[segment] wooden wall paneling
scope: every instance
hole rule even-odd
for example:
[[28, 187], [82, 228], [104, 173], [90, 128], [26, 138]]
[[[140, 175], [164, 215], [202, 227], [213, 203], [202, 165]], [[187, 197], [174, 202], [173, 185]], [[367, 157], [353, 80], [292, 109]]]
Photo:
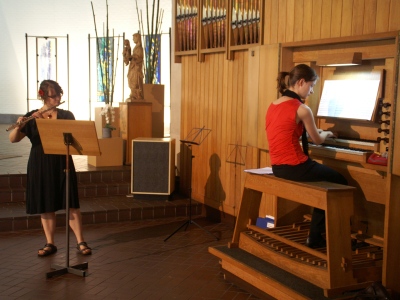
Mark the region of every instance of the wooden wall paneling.
[[287, 19], [286, 25], [285, 40], [288, 41], [294, 41], [294, 33], [295, 27], [296, 27], [301, 23], [297, 23], [302, 20], [298, 20], [295, 16], [295, 0], [287, 0], [286, 11], [286, 21]]
[[265, 0], [264, 3], [264, 29], [263, 36], [264, 44], [270, 44], [271, 42], [271, 33], [272, 13], [272, 1], [270, 0]]
[[[291, 26], [293, 20], [288, 21], [287, 16], [287, 0], [283, 0], [285, 1], [279, 1], [278, 6], [278, 11], [277, 13], [279, 22], [278, 23], [278, 30], [277, 35], [278, 41], [285, 41], [286, 39], [286, 28], [287, 26]], [[290, 24], [287, 23], [290, 22]]]
[[377, 33], [389, 31], [390, 10], [390, 4], [391, 0], [379, 0], [379, 5], [376, 6], [376, 11], [375, 32]]
[[[249, 77], [249, 70], [248, 63], [249, 57], [247, 52], [243, 52], [243, 77], [242, 81], [243, 85], [241, 105], [242, 109], [242, 113], [240, 115], [240, 121], [241, 125], [240, 129], [240, 137], [239, 144], [245, 147], [247, 143], [247, 136], [248, 128], [247, 130], [248, 118], [248, 82], [247, 78]], [[240, 165], [238, 165], [239, 174], [240, 180], [236, 186], [236, 191], [235, 195], [240, 195], [242, 190], [244, 186], [245, 178], [243, 170], [244, 168]], [[246, 150], [246, 148], [243, 149]]]
[[[206, 63], [197, 63], [194, 65], [190, 75], [191, 84], [188, 97], [190, 98], [190, 106], [188, 109], [188, 117], [190, 118], [189, 125], [186, 132], [185, 137], [194, 130], [202, 125], [203, 108], [202, 107], [204, 100], [208, 98], [203, 94], [203, 90], [202, 87], [199, 91], [199, 94], [197, 94], [197, 88], [203, 84], [203, 78], [205, 73], [207, 69], [207, 61], [208, 57], [206, 57]], [[192, 154], [192, 164], [193, 168], [191, 185], [192, 183], [192, 195], [197, 198], [200, 196], [196, 195], [197, 187], [199, 180], [199, 166], [201, 166], [201, 158], [199, 154], [201, 152], [198, 148], [206, 146], [203, 144], [199, 146], [195, 145], [191, 146]]]
[[[227, 163], [227, 157], [229, 156], [228, 147], [228, 140], [226, 135], [228, 115], [227, 110], [229, 98], [229, 91], [228, 87], [229, 85], [228, 81], [229, 75], [229, 67], [231, 64], [231, 62], [227, 60], [221, 58], [220, 61], [219, 69], [223, 70], [222, 78], [221, 79], [222, 85], [222, 89], [221, 108], [219, 120], [220, 134], [220, 138], [218, 138], [218, 142], [220, 146], [221, 162], [221, 168], [220, 175], [222, 184], [225, 194], [225, 204], [227, 205], [231, 202], [236, 200], [234, 199], [228, 198], [228, 193], [230, 188], [228, 184], [227, 177], [227, 170], [229, 163]], [[232, 215], [235, 216], [235, 211], [233, 207]]]
[[[237, 111], [236, 112], [236, 124], [237, 130], [235, 139], [232, 141], [235, 143], [241, 144], [242, 140], [242, 131], [246, 125], [243, 122], [243, 116], [246, 112], [243, 107], [244, 105], [243, 101], [246, 90], [247, 84], [247, 77], [248, 71], [246, 67], [248, 58], [247, 51], [239, 52], [240, 57], [238, 57], [238, 71], [240, 75], [240, 80], [238, 84], [237, 96], [238, 95], [236, 106]], [[247, 99], [247, 94], [246, 97]]]
[[189, 83], [190, 83], [188, 73], [188, 69], [190, 65], [189, 62], [190, 58], [188, 57], [183, 57], [181, 62], [182, 66], [182, 75], [181, 96], [182, 94], [181, 103], [181, 108], [183, 113], [181, 119], [181, 138], [183, 139], [188, 132], [187, 130], [188, 126], [187, 122], [188, 122], [188, 99], [187, 93], [188, 95], [188, 89], [190, 88]]
[[[312, 16], [313, 7], [312, 3], [313, 4], [312, 0], [304, 0], [303, 19], [303, 24], [302, 22], [303, 29], [303, 33], [302, 40], [310, 40], [311, 38], [312, 29], [313, 23], [312, 25], [312, 20], [313, 14]], [[281, 42], [285, 42], [283, 41], [275, 41], [275, 43]], [[299, 26], [301, 26], [300, 23]]]
[[219, 159], [219, 163], [217, 176], [219, 180], [220, 185], [218, 185], [219, 191], [219, 197], [217, 200], [221, 202], [221, 209], [225, 210], [224, 206], [228, 205], [232, 206], [226, 197], [226, 185], [224, 181], [224, 174], [222, 174], [222, 165], [226, 163], [226, 159], [225, 148], [221, 142], [222, 140], [223, 134], [222, 130], [223, 126], [223, 115], [226, 113], [223, 109], [225, 100], [224, 99], [224, 88], [226, 87], [225, 78], [226, 71], [225, 70], [225, 56], [220, 54], [218, 57], [217, 67], [218, 69], [218, 85], [216, 113], [215, 117], [216, 119], [216, 129], [214, 133], [216, 137], [215, 146], [215, 150], [217, 155]]
[[250, 146], [257, 147], [258, 143], [258, 113], [259, 91], [260, 84], [259, 77], [260, 70], [261, 66], [260, 61], [260, 56], [261, 52], [260, 48], [265, 46], [258, 46], [249, 49], [248, 54], [248, 67], [252, 71], [248, 72], [248, 77], [247, 114], [247, 145]]
[[205, 70], [202, 74], [205, 76], [205, 80], [204, 87], [206, 91], [204, 100], [197, 104], [197, 109], [202, 112], [196, 111], [196, 114], [201, 116], [202, 118], [197, 125], [198, 129], [204, 127], [211, 130], [209, 134], [202, 144], [198, 146], [198, 163], [200, 167], [197, 172], [198, 179], [196, 188], [197, 192], [202, 200], [204, 196], [204, 188], [206, 184], [209, 173], [210, 160], [211, 156], [211, 150], [214, 139], [214, 132], [215, 128], [212, 127], [212, 117], [213, 119], [212, 109], [213, 101], [215, 101], [215, 86], [214, 84], [216, 72], [215, 58], [215, 54], [206, 55], [206, 64], [200, 64], [204, 66]]
[[353, 1], [355, 0], [345, 0], [341, 3], [343, 3], [342, 10], [341, 28], [341, 32], [340, 37], [349, 36], [352, 34], [352, 27], [353, 7]]
[[331, 27], [333, 22], [332, 21], [332, 0], [325, 0], [322, 2], [321, 15], [321, 21], [322, 19], [321, 26], [321, 38], [330, 38], [331, 36]]
[[278, 94], [276, 86], [276, 79], [278, 75], [279, 69], [279, 47], [278, 43], [273, 45], [263, 46], [260, 50], [260, 68], [259, 81], [260, 83], [258, 89], [259, 89], [258, 108], [258, 119], [257, 142], [258, 148], [266, 150], [268, 146], [265, 129], [265, 118], [266, 112], [270, 104], [278, 98]]
[[212, 176], [214, 188], [215, 197], [214, 201], [217, 207], [219, 204], [220, 199], [219, 192], [219, 188], [216, 183], [217, 178], [218, 174], [213, 175], [212, 172], [219, 168], [216, 164], [220, 164], [220, 160], [219, 156], [216, 152], [216, 148], [217, 140], [216, 140], [218, 128], [217, 127], [217, 117], [216, 113], [218, 98], [218, 79], [219, 81], [217, 66], [218, 68], [218, 54], [211, 55], [211, 63], [210, 68], [213, 72], [212, 76], [209, 77], [210, 83], [210, 89], [213, 94], [209, 99], [208, 108], [209, 113], [207, 115], [206, 127], [212, 130], [207, 138], [208, 142], [207, 144], [208, 148], [207, 154], [204, 158], [205, 163], [207, 161], [208, 168], [202, 168], [209, 171], [206, 172], [206, 178], [201, 179], [204, 180], [203, 188], [208, 180], [208, 177]]
[[321, 29], [323, 20], [322, 19], [322, 0], [313, 0], [312, 3], [312, 22], [311, 35], [311, 39], [317, 39], [321, 38]]
[[342, 13], [342, 11], [343, 1], [347, 1], [349, 0], [332, 0], [331, 13], [331, 24], [330, 29], [331, 27], [330, 37], [340, 37], [341, 33]]
[[[232, 143], [232, 137], [231, 139], [233, 129], [232, 126], [233, 119], [232, 112], [233, 98], [236, 91], [236, 87], [233, 81], [237, 74], [234, 73], [236, 69], [235, 70], [236, 61], [228, 61], [226, 70], [227, 74], [227, 84], [230, 88], [227, 89], [226, 109], [223, 113], [226, 115], [223, 133], [224, 137], [224, 146], [227, 150], [228, 145]], [[232, 164], [226, 163], [224, 165], [225, 176], [226, 198], [229, 203], [235, 197], [233, 193], [234, 191], [232, 184], [231, 177], [235, 174], [232, 174], [231, 169]]]
[[396, 0], [391, 0], [390, 7], [390, 18], [388, 31], [399, 30], [400, 28], [400, 1]]
[[294, 14], [292, 24], [294, 28], [293, 29], [293, 41], [301, 41], [303, 38], [303, 30], [304, 10], [304, 0], [296, 0], [294, 3]]
[[376, 32], [376, 28], [377, 6], [377, 0], [369, 0], [365, 2], [364, 7], [364, 19], [363, 30], [363, 34], [371, 34]]
[[[238, 113], [241, 113], [239, 106], [240, 97], [239, 93], [242, 83], [243, 73], [240, 73], [240, 58], [242, 55], [242, 51], [237, 51], [235, 54], [235, 59], [233, 62], [233, 74], [235, 75], [232, 79], [233, 94], [232, 94], [230, 110], [231, 117], [230, 118], [230, 130], [228, 138], [228, 144], [236, 144], [238, 136], [237, 131], [238, 133], [240, 124], [237, 124], [237, 117]], [[229, 174], [228, 179], [228, 184], [230, 197], [228, 198], [232, 199], [235, 197], [237, 180], [235, 177], [235, 173], [236, 169], [234, 164], [229, 164], [228, 170]]]
[[201, 68], [202, 65], [199, 65], [193, 62], [190, 66], [188, 73], [189, 79], [188, 77], [189, 85], [189, 90], [187, 91], [187, 95], [189, 107], [188, 108], [190, 112], [189, 116], [188, 125], [186, 135], [196, 126], [198, 126], [198, 114], [196, 114], [196, 110], [198, 107], [199, 100], [197, 92], [198, 82], [198, 77], [197, 79], [198, 72], [197, 72], [199, 67]]
[[197, 63], [196, 84], [196, 91], [198, 88], [197, 100], [197, 104], [192, 112], [191, 117], [195, 123], [192, 127], [199, 126], [204, 126], [204, 102], [209, 99], [208, 94], [208, 90], [207, 83], [206, 79], [208, 78], [208, 67], [209, 55], [206, 55], [204, 63]]
[[353, 0], [353, 7], [352, 26], [352, 34], [350, 35], [359, 35], [363, 34], [364, 16], [365, 11], [364, 10], [364, 6], [365, 0]]
[[265, 1], [263, 0], [264, 1], [260, 1], [260, 9], [259, 7], [260, 13], [260, 19], [259, 26], [260, 24], [259, 33], [258, 31], [259, 38], [258, 45], [262, 45], [265, 44], [264, 38], [265, 18]]
[[[182, 56], [181, 59], [182, 78], [181, 93], [181, 106], [182, 112], [186, 112], [181, 114], [181, 129], [180, 138], [184, 139], [188, 133], [188, 127], [189, 111], [188, 92], [190, 88], [190, 82], [189, 67], [191, 67], [191, 62], [190, 64], [191, 56]], [[183, 148], [180, 148], [180, 163], [179, 167], [180, 181], [180, 191], [186, 195], [188, 194], [189, 183], [189, 179], [187, 169], [187, 159], [183, 150]]]
[[[246, 138], [246, 132], [247, 124], [245, 124], [245, 115], [247, 111], [247, 104], [246, 106], [247, 98], [247, 90], [248, 62], [248, 58], [247, 51], [241, 51], [239, 54], [239, 58], [238, 62], [239, 66], [240, 82], [238, 85], [237, 113], [236, 121], [237, 125], [236, 137], [233, 143], [240, 145], [246, 145], [246, 141], [242, 140]], [[242, 169], [238, 164], [235, 168], [236, 179], [233, 186], [235, 197], [241, 194], [242, 188], [244, 184]]]
[[222, 146], [220, 143], [222, 137], [222, 133], [221, 128], [222, 130], [221, 118], [224, 113], [222, 109], [223, 102], [224, 76], [224, 61], [225, 59], [223, 55], [217, 55], [217, 59], [216, 63], [217, 69], [217, 91], [215, 107], [215, 125], [213, 126], [215, 129], [214, 134], [216, 139], [215, 142], [215, 153], [219, 153], [220, 159], [222, 152]]
[[279, 23], [278, 10], [279, 12], [279, 0], [270, 0], [270, 6], [271, 10], [270, 19], [271, 19], [270, 24], [270, 37], [269, 41], [273, 44], [278, 42], [279, 38], [278, 37], [278, 28], [280, 24]]
[[[200, 97], [200, 88], [199, 81], [202, 76], [204, 72], [203, 68], [205, 68], [207, 64], [200, 64], [193, 59], [190, 70], [190, 88], [188, 92], [188, 97], [190, 105], [189, 107], [190, 113], [190, 117], [188, 130], [185, 136], [186, 137], [192, 129], [200, 127], [202, 112], [201, 105], [202, 101]], [[200, 159], [199, 153], [201, 153], [200, 147], [204, 147], [204, 144], [199, 146], [191, 146], [192, 154], [192, 164], [193, 170], [191, 174], [192, 176], [191, 186], [193, 191], [198, 183], [199, 179], [199, 171], [194, 170], [198, 170]]]

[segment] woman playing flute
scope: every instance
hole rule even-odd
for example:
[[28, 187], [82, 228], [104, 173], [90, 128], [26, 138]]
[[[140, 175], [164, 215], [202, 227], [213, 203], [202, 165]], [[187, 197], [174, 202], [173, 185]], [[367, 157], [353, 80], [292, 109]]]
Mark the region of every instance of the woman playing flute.
[[[49, 119], [49, 121], [57, 119], [66, 119], [75, 120], [74, 116], [70, 111], [57, 108], [63, 94], [63, 90], [57, 82], [50, 80], [45, 80], [41, 82], [38, 94], [43, 101], [43, 107], [38, 110], [34, 110], [19, 118], [17, 124], [22, 123], [14, 128], [9, 134], [9, 138], [12, 143], [20, 142], [26, 135], [30, 140], [32, 145], [29, 157], [27, 169], [26, 204], [26, 210], [27, 214], [40, 214], [46, 240], [45, 246], [38, 251], [38, 256], [48, 256], [58, 251], [55, 245], [56, 216], [55, 212], [66, 208], [66, 174], [64, 171], [66, 168], [66, 156], [62, 155], [44, 154], [43, 148], [35, 119], [40, 118]], [[77, 182], [77, 178], [73, 161], [70, 155], [69, 160], [70, 173], [69, 196], [70, 217], [69, 224], [75, 235], [77, 240], [77, 249], [82, 255], [87, 255], [91, 254], [91, 249], [84, 240], [82, 229], [82, 221], [80, 209]], [[32, 116], [35, 117], [27, 122], [22, 122], [27, 118]]]

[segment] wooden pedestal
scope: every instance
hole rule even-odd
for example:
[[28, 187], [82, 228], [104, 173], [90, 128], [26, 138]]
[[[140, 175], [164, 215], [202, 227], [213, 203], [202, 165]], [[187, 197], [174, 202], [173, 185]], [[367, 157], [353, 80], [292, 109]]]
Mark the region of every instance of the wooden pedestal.
[[125, 151], [125, 159], [124, 163], [128, 165], [131, 164], [132, 140], [138, 137], [152, 137], [152, 102], [138, 102], [130, 102], [120, 103], [120, 122], [121, 138], [126, 142]]
[[98, 167], [109, 166], [123, 166], [123, 139], [118, 137], [114, 138], [101, 138], [98, 140], [101, 154], [101, 156], [88, 156], [88, 164]]
[[158, 84], [144, 84], [143, 87], [144, 94], [144, 98], [146, 102], [152, 102], [152, 138], [164, 138], [164, 85]]

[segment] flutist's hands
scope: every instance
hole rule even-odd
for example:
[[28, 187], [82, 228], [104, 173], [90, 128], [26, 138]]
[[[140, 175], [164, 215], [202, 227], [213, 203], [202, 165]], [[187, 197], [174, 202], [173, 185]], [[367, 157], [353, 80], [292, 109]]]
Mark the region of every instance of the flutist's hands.
[[15, 125], [14, 129], [10, 131], [9, 138], [9, 140], [13, 143], [19, 142], [21, 140], [25, 137], [25, 134], [20, 130], [26, 125], [26, 121], [25, 123], [26, 117], [20, 117], [17, 119], [17, 123]]
[[35, 112], [31, 115], [35, 118], [42, 118], [43, 120], [44, 117], [41, 111], [39, 110]]
[[26, 124], [24, 121], [26, 120], [26, 117], [19, 117], [17, 120], [16, 127], [14, 128], [18, 130], [18, 131], [23, 128]]

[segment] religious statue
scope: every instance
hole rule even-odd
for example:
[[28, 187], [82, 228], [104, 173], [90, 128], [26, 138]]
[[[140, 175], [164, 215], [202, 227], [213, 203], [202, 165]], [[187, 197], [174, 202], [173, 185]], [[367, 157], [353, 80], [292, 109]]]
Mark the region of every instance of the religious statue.
[[141, 101], [144, 99], [143, 92], [143, 77], [144, 79], [143, 71], [143, 67], [144, 53], [141, 41], [141, 37], [140, 33], [134, 33], [133, 36], [133, 42], [136, 44], [132, 52], [131, 51], [130, 43], [128, 39], [125, 40], [124, 43], [123, 57], [125, 65], [128, 66], [129, 64], [129, 69], [127, 74], [128, 84], [131, 91], [130, 95], [127, 101]]

